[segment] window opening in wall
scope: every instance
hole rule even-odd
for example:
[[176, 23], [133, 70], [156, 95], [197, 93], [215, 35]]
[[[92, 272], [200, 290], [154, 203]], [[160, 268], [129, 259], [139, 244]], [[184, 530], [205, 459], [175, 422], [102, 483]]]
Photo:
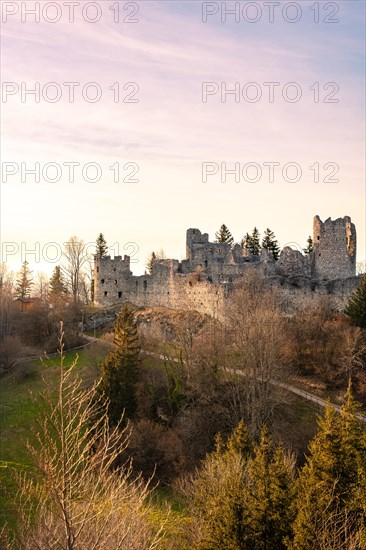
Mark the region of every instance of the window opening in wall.
[[105, 283], [105, 279], [101, 279], [101, 284], [104, 284]]
[[320, 236], [317, 236], [317, 240], [320, 240]]
[[107, 296], [108, 292], [106, 290], [104, 293], [104, 296]]
[[117, 285], [117, 280], [115, 280], [115, 285]]
[[99, 273], [99, 266], [97, 266], [97, 273]]
[[148, 281], [144, 280], [144, 290], [147, 290], [147, 282]]
[[120, 290], [118, 293], [118, 298], [121, 298], [122, 297], [122, 293]]

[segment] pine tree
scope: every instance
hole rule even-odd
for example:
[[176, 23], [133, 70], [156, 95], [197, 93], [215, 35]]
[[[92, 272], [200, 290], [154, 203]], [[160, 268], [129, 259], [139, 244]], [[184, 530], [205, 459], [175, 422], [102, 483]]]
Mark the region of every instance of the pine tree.
[[340, 416], [332, 405], [327, 405], [324, 416], [318, 420], [319, 430], [309, 446], [310, 453], [297, 481], [296, 518], [293, 527], [295, 549], [322, 548], [321, 541], [334, 540], [342, 546], [329, 546], [349, 548], [348, 540], [359, 538], [365, 521], [364, 497], [359, 487], [364, 487], [366, 472], [366, 450], [364, 426], [358, 416], [358, 407], [353, 398], [349, 387]]
[[64, 299], [67, 293], [67, 289], [66, 284], [64, 280], [60, 266], [56, 266], [51, 277], [49, 285], [49, 300], [52, 302], [56, 302], [60, 301]]
[[157, 257], [154, 251], [153, 251], [148, 259], [146, 265], [147, 271], [150, 275], [152, 273], [153, 265], [157, 258]]
[[310, 254], [313, 250], [314, 248], [313, 244], [313, 240], [310, 235], [307, 240], [307, 247], [303, 249], [303, 250], [306, 255]]
[[231, 233], [228, 228], [225, 224], [222, 224], [220, 228], [215, 234], [215, 242], [218, 243], [228, 243], [231, 247], [233, 244], [234, 240]]
[[352, 318], [356, 325], [362, 328], [366, 328], [366, 273], [362, 279], [359, 287], [352, 294], [344, 311], [345, 314]]
[[260, 234], [257, 228], [255, 226], [250, 237], [249, 249], [252, 255], [255, 256], [259, 256], [261, 248], [260, 241]]
[[114, 328], [114, 339], [115, 349], [109, 353], [101, 367], [101, 377], [100, 390], [105, 400], [108, 400], [109, 404], [108, 415], [112, 426], [116, 425], [121, 419], [124, 413], [124, 419], [132, 419], [135, 415], [137, 406], [136, 399], [136, 387], [139, 377], [139, 356], [140, 350], [137, 327], [132, 310], [128, 306], [124, 306], [121, 310], [116, 320]]
[[101, 233], [100, 233], [96, 241], [96, 250], [95, 254], [101, 257], [107, 255], [108, 251], [108, 246], [103, 234]]
[[19, 273], [18, 272], [18, 277], [16, 281], [15, 293], [16, 297], [22, 299], [30, 297], [31, 288], [33, 285], [33, 281], [31, 277], [31, 273], [28, 262], [24, 261], [21, 269]]
[[264, 236], [262, 240], [262, 248], [271, 252], [275, 260], [277, 260], [279, 256], [280, 252], [280, 249], [279, 244], [273, 232], [268, 227], [264, 233]]

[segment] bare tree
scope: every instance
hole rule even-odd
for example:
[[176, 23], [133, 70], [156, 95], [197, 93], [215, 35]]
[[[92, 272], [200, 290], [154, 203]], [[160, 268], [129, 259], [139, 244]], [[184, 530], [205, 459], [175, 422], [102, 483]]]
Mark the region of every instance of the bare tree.
[[93, 299], [93, 260], [89, 255], [85, 264], [84, 269], [81, 274], [79, 284], [79, 295], [81, 296], [82, 300], [85, 304], [89, 304]]
[[115, 467], [117, 458], [128, 444], [128, 434], [118, 426], [113, 430], [109, 429], [106, 412], [102, 412], [101, 404], [96, 397], [95, 387], [83, 390], [82, 380], [75, 373], [76, 359], [71, 367], [66, 369], [64, 364], [62, 332], [60, 342], [60, 378], [56, 397], [51, 393], [45, 394], [44, 409], [39, 418], [40, 427], [35, 445], [28, 444], [28, 449], [33, 458], [35, 469], [32, 476], [23, 475], [19, 479], [18, 506], [20, 517], [15, 535], [10, 542], [10, 548], [20, 548], [24, 550], [47, 550], [54, 547], [63, 550], [100, 550], [119, 549], [128, 550], [155, 549], [162, 538], [163, 521], [158, 521], [154, 527], [148, 519], [151, 512], [147, 499], [150, 491], [149, 484], [144, 482], [141, 477], [132, 478], [131, 465], [127, 464], [119, 468]]
[[76, 236], [72, 236], [67, 243], [65, 243], [63, 254], [66, 261], [64, 268], [64, 272], [68, 282], [74, 303], [80, 302], [80, 291], [83, 269], [88, 260], [88, 256], [85, 243]]
[[4, 337], [10, 333], [11, 326], [15, 313], [13, 301], [14, 274], [8, 270], [6, 264], [2, 263], [0, 265], [0, 341], [2, 341]]
[[266, 287], [264, 280], [260, 278], [256, 272], [250, 270], [237, 287], [232, 296], [227, 309], [227, 320], [230, 327], [233, 343], [227, 351], [227, 366], [226, 370], [228, 383], [232, 386], [232, 406], [237, 415], [245, 419], [253, 435], [258, 434], [262, 425], [271, 423], [275, 407], [283, 400], [283, 396], [278, 395], [280, 391], [271, 383], [278, 377], [281, 370], [281, 360], [283, 340], [283, 319], [280, 312], [278, 295]]
[[35, 283], [35, 291], [34, 289], [35, 294], [39, 297], [44, 301], [46, 301], [48, 296], [49, 290], [49, 278], [47, 274], [43, 272], [38, 272], [36, 276]]

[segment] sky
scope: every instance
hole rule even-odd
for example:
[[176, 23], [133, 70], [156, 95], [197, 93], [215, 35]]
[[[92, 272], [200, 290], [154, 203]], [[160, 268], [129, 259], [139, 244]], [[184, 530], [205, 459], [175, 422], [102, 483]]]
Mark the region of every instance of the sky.
[[84, 240], [92, 253], [97, 236], [102, 231], [113, 255], [130, 254], [133, 273], [143, 274], [148, 255], [163, 248], [167, 257], [185, 258], [185, 229], [195, 226], [212, 237], [223, 222], [228, 226], [237, 242], [256, 225], [262, 234], [267, 227], [273, 230], [282, 247], [289, 243], [301, 250], [312, 231], [313, 216], [335, 219], [349, 214], [357, 227], [357, 261], [365, 261], [365, 75], [365, 2], [361, 0], [344, 1], [212, 2], [169, 0], [116, 1], [2, 2], [1, 175], [1, 260], [17, 271], [26, 259], [34, 271], [51, 272], [59, 261], [63, 245], [73, 234]]

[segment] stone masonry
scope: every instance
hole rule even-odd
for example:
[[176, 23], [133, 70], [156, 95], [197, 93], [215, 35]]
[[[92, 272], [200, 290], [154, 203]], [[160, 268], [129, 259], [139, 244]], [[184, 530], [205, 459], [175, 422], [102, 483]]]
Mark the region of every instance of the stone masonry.
[[155, 261], [150, 275], [134, 276], [130, 269], [130, 260], [129, 256], [103, 257], [95, 256], [94, 265], [94, 305], [104, 307], [119, 303], [131, 302], [139, 306], [164, 306], [180, 309], [194, 309], [204, 313], [213, 314], [224, 307], [225, 298], [232, 289], [234, 283], [250, 268], [254, 268], [267, 279], [270, 286], [280, 288], [289, 302], [299, 304], [313, 300], [322, 295], [330, 296], [335, 307], [339, 309], [343, 308], [351, 292], [359, 283], [359, 277], [356, 277], [356, 229], [349, 216], [335, 220], [327, 219], [324, 223], [315, 215], [313, 227], [314, 251], [306, 255], [289, 247], [283, 248], [277, 262], [268, 251], [262, 250], [260, 256], [253, 257], [237, 243], [231, 248], [227, 243], [210, 243], [208, 234], [192, 228], [187, 230], [186, 247], [186, 259], [181, 262], [173, 259]]

